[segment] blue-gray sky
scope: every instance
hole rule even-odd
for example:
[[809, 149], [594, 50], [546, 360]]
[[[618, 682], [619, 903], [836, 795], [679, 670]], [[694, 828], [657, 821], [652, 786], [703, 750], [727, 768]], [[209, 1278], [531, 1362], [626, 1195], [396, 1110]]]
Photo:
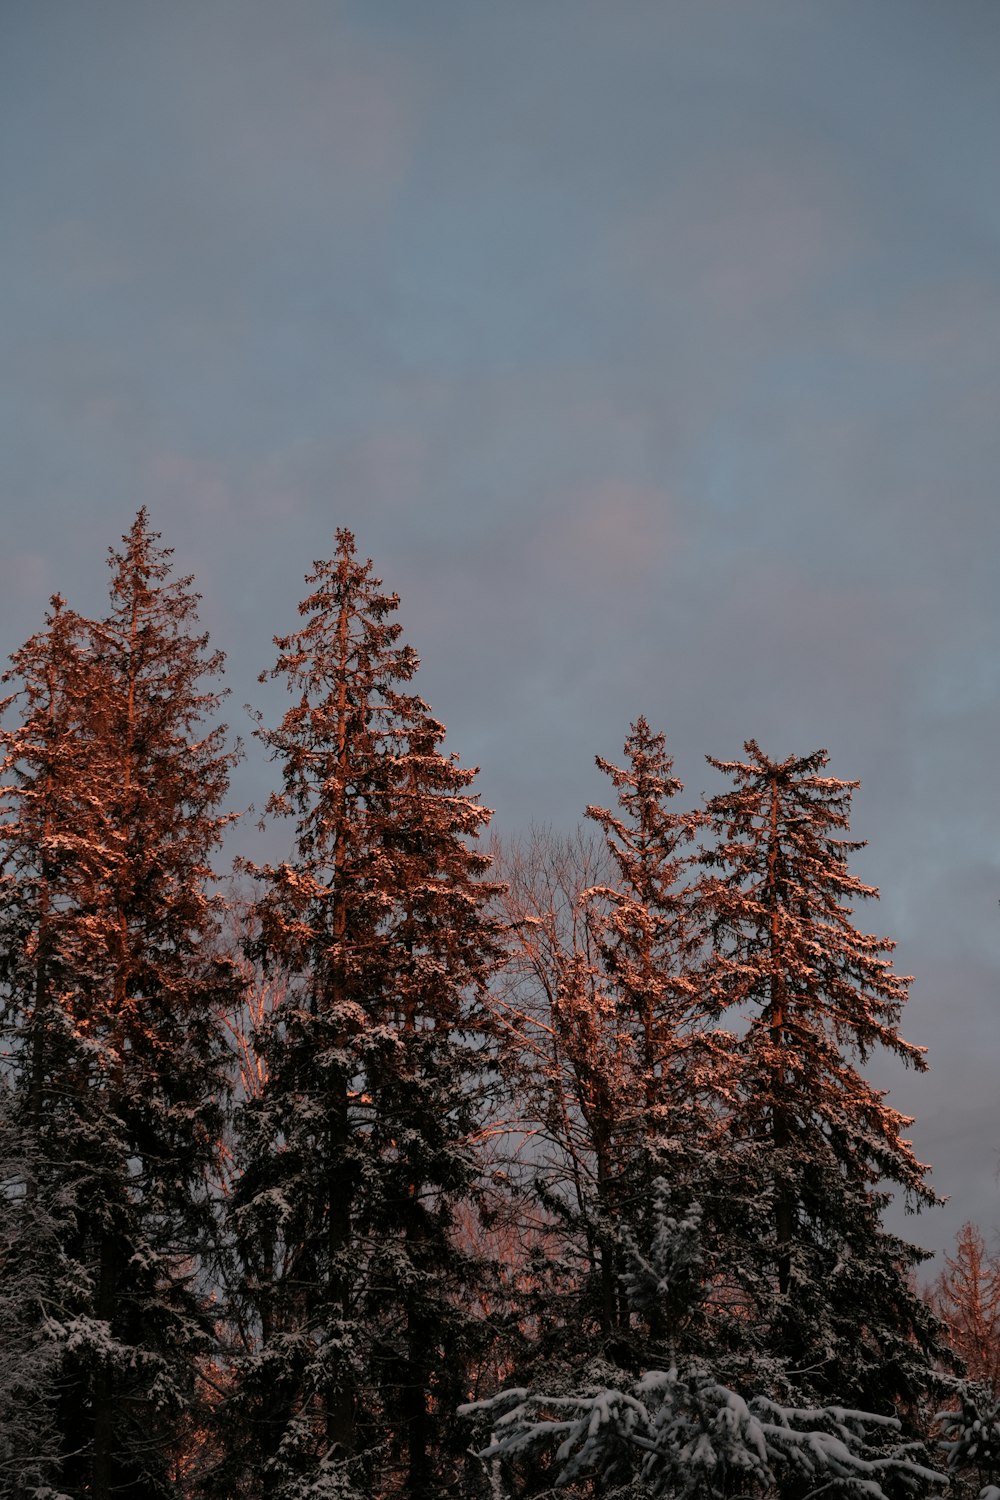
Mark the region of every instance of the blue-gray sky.
[[[212, 640], [229, 653], [234, 724], [272, 657], [271, 634], [292, 628], [303, 574], [343, 524], [402, 599], [401, 622], [425, 663], [418, 681], [507, 835], [541, 820], [569, 830], [587, 802], [607, 798], [593, 755], [615, 756], [638, 713], [666, 732], [691, 797], [715, 786], [702, 754], [733, 758], [750, 735], [775, 757], [829, 747], [832, 774], [861, 778], [854, 830], [871, 841], [858, 867], [884, 894], [864, 923], [899, 939], [899, 968], [917, 975], [903, 1033], [931, 1049], [926, 1077], [883, 1072], [949, 1207], [905, 1224], [912, 1239], [945, 1247], [964, 1218], [1000, 1227], [998, 734], [1000, 502], [1000, 10], [993, 0], [654, 0], [316, 0], [6, 0], [0, 9], [0, 509], [0, 648], [11, 651], [38, 626], [52, 590], [85, 612], [102, 608], [106, 554], [142, 503], [201, 589]], [[236, 794], [262, 801], [270, 773], [251, 753]]]

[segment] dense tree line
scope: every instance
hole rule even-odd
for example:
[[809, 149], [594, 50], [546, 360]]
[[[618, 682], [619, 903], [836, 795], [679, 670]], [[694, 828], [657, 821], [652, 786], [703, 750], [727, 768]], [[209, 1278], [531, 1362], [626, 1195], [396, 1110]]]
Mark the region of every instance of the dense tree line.
[[[22, 1500], [174, 1500], [228, 1496], [279, 1500], [573, 1494], [806, 1494], [825, 1484], [870, 1495], [915, 1493], [984, 1469], [983, 1428], [995, 1376], [996, 1271], [968, 1237], [932, 1308], [914, 1284], [922, 1253], [884, 1229], [881, 1213], [894, 1190], [916, 1208], [936, 1201], [896, 1112], [860, 1071], [877, 1048], [924, 1067], [898, 1028], [909, 981], [893, 971], [890, 944], [855, 925], [854, 906], [877, 895], [849, 869], [851, 783], [827, 775], [825, 752], [775, 761], [749, 740], [743, 761], [712, 761], [730, 789], [686, 810], [663, 737], [640, 718], [629, 730], [621, 766], [602, 760], [609, 805], [587, 808], [588, 832], [484, 849], [488, 814], [412, 681], [419, 662], [395, 618], [397, 606], [345, 531], [310, 575], [297, 629], [275, 640], [288, 711], [254, 731], [277, 769], [266, 817], [289, 833], [283, 862], [242, 867], [239, 895], [217, 864], [228, 822], [228, 779], [241, 750], [219, 723], [221, 658], [197, 627], [197, 597], [141, 511], [112, 563], [108, 615], [91, 621], [54, 597], [43, 629], [11, 657], [0, 800], [0, 1165], [4, 1181], [0, 1238], [0, 1492]], [[961, 1300], [971, 1277], [981, 1294], [977, 1324]]]

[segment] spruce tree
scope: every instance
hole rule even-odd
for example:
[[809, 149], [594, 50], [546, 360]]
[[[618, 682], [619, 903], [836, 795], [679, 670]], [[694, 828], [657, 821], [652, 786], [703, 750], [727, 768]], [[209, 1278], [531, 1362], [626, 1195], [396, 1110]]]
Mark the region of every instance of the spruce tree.
[[192, 1390], [196, 1361], [210, 1344], [211, 1323], [197, 1264], [212, 1222], [206, 1178], [215, 1161], [225, 1060], [220, 1011], [232, 985], [231, 968], [217, 953], [218, 914], [210, 862], [229, 817], [220, 811], [233, 759], [221, 727], [208, 727], [221, 699], [210, 680], [222, 667], [195, 626], [197, 601], [188, 579], [170, 580], [170, 559], [141, 510], [120, 552], [111, 551], [111, 609], [102, 622], [83, 622], [56, 605], [47, 630], [13, 658], [23, 708], [21, 725], [3, 734], [6, 817], [1, 831], [6, 879], [0, 895], [5, 936], [3, 1023], [13, 1047], [14, 1083], [26, 1101], [43, 1174], [58, 1181], [66, 1213], [60, 1257], [75, 1296], [47, 1329], [61, 1351], [56, 1419], [62, 1454], [60, 1486], [71, 1495], [144, 1497], [175, 1494], [176, 1435]]
[[440, 750], [444, 731], [421, 699], [405, 691], [419, 664], [393, 616], [399, 603], [356, 555], [353, 535], [341, 529], [334, 559], [314, 564], [299, 631], [276, 639], [279, 655], [271, 676], [285, 681], [294, 700], [278, 726], [257, 731], [283, 773], [269, 810], [294, 820], [294, 848], [289, 861], [257, 871], [267, 888], [256, 909], [256, 956], [283, 973], [286, 991], [263, 1041], [267, 1078], [261, 1097], [247, 1102], [242, 1127], [245, 1172], [236, 1192], [235, 1226], [259, 1323], [259, 1346], [242, 1366], [241, 1407], [250, 1417], [242, 1484], [275, 1496], [377, 1495], [393, 1473], [410, 1500], [439, 1494], [465, 1447], [452, 1418], [476, 1332], [470, 1302], [479, 1269], [456, 1243], [455, 1211], [476, 1192], [480, 1095], [489, 1061], [487, 985], [499, 958], [498, 928], [488, 909], [494, 890], [484, 879], [490, 860], [473, 845], [488, 816], [468, 790], [474, 775]]
[[[710, 1012], [695, 975], [705, 936], [698, 892], [691, 878], [692, 856], [688, 848], [699, 822], [699, 814], [673, 808], [673, 799], [683, 790], [664, 740], [641, 716], [629, 729], [623, 766], [596, 758], [617, 791], [617, 809], [588, 806], [586, 815], [600, 825], [618, 878], [615, 884], [588, 892], [600, 955], [603, 990], [611, 999], [622, 1050], [621, 1106], [616, 1126], [620, 1167], [605, 1220], [620, 1223], [626, 1234], [614, 1258], [622, 1327], [632, 1324], [624, 1274], [633, 1248], [647, 1251], [656, 1237], [656, 1217], [666, 1199], [677, 1214], [704, 1210], [706, 1276], [710, 1277], [711, 1222], [721, 1153], [727, 1149], [720, 1102], [728, 1090], [730, 1039], [709, 1026]], [[644, 1339], [632, 1359], [639, 1364], [680, 1346], [693, 1305], [677, 1284], [647, 1304]]]
[[860, 932], [852, 920], [854, 902], [878, 895], [849, 870], [848, 858], [864, 845], [847, 837], [852, 783], [825, 775], [826, 752], [774, 762], [749, 740], [744, 762], [709, 761], [736, 785], [707, 803], [707, 820], [716, 841], [704, 851], [703, 898], [711, 910], [714, 950], [701, 979], [713, 1007], [743, 1029], [738, 1044], [739, 1084], [729, 1120], [738, 1172], [731, 1184], [735, 1243], [727, 1325], [737, 1370], [740, 1343], [747, 1368], [781, 1390], [884, 1410], [897, 1401], [913, 1406], [938, 1347], [935, 1320], [911, 1286], [911, 1273], [924, 1254], [885, 1229], [880, 1219], [892, 1188], [899, 1188], [912, 1209], [937, 1201], [903, 1132], [910, 1123], [858, 1070], [879, 1047], [919, 1070], [925, 1067], [923, 1051], [902, 1039], [897, 1028], [909, 981], [893, 972], [890, 941]]
[[674, 809], [672, 802], [681, 789], [663, 738], [641, 718], [631, 726], [622, 767], [596, 758], [617, 791], [617, 807], [586, 809], [603, 834], [563, 842], [542, 830], [524, 848], [507, 851], [504, 868], [510, 887], [505, 903], [519, 950], [500, 1001], [505, 1018], [520, 1040], [530, 1117], [522, 1120], [528, 1140], [523, 1167], [545, 1216], [535, 1231], [526, 1309], [543, 1331], [517, 1363], [518, 1378], [578, 1380], [580, 1366], [594, 1358], [635, 1371], [694, 1334], [689, 1325], [697, 1306], [676, 1278], [665, 1295], [646, 1300], [640, 1317], [630, 1292], [631, 1267], [657, 1236], [657, 1214], [685, 1214], [706, 1192], [707, 1167], [719, 1133], [716, 1087], [720, 1050], [701, 1013], [701, 995], [688, 973], [699, 935], [687, 850], [698, 816]]
[[687, 1009], [684, 973], [688, 934], [688, 905], [680, 883], [687, 863], [682, 848], [693, 834], [695, 818], [672, 808], [672, 799], [684, 788], [674, 774], [664, 735], [652, 732], [644, 716], [631, 725], [624, 747], [626, 764], [622, 768], [598, 756], [595, 763], [610, 778], [617, 794], [617, 811], [589, 805], [586, 815], [600, 826], [619, 877], [618, 885], [603, 892], [611, 905], [602, 945], [606, 969], [619, 983], [634, 1009], [640, 1039], [644, 1097], [650, 1116], [655, 1113], [658, 1077], [669, 1058], [675, 1027], [671, 1021]]
[[44, 628], [15, 653], [2, 681], [16, 689], [3, 705], [5, 710], [17, 701], [21, 712], [17, 727], [0, 730], [2, 872], [0, 876], [0, 982], [3, 986], [3, 1030], [22, 1098], [20, 1107], [37, 1135], [41, 1127], [45, 1078], [61, 1065], [66, 1048], [73, 1046], [72, 1025], [54, 998], [72, 986], [72, 976], [62, 968], [64, 942], [57, 940], [75, 919], [80, 891], [79, 868], [86, 854], [86, 834], [80, 818], [80, 793], [91, 760], [84, 723], [93, 694], [93, 658], [89, 624], [67, 608], [59, 595], [52, 597]]

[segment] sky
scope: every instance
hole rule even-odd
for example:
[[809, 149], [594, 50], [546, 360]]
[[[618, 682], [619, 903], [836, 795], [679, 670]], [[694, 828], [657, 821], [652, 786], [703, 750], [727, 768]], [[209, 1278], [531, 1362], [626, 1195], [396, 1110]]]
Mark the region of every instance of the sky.
[[[401, 603], [398, 619], [423, 662], [417, 681], [506, 838], [542, 823], [567, 833], [610, 790], [593, 757], [619, 759], [629, 723], [641, 714], [666, 735], [690, 803], [720, 785], [703, 756], [736, 759], [751, 736], [775, 759], [827, 747], [832, 775], [858, 779], [853, 832], [870, 842], [854, 867], [883, 893], [858, 921], [897, 940], [897, 969], [915, 976], [902, 1034], [929, 1049], [925, 1076], [873, 1064], [948, 1205], [893, 1226], [934, 1251], [949, 1247], [963, 1220], [1000, 1230], [1000, 857], [996, 760], [1000, 734], [1000, 419], [1000, 10], [994, 0], [600, 0], [87, 0], [4, 0], [0, 7], [0, 657], [38, 629], [54, 590], [85, 614], [104, 609], [107, 554], [142, 506], [203, 594], [203, 621], [228, 658], [229, 720], [247, 737], [249, 701], [274, 714], [282, 705], [255, 680], [275, 659], [271, 636], [293, 630], [305, 573], [343, 525]], [[233, 785], [237, 805], [265, 801], [273, 772], [252, 745]], [[246, 852], [257, 837], [248, 818], [234, 845]]]

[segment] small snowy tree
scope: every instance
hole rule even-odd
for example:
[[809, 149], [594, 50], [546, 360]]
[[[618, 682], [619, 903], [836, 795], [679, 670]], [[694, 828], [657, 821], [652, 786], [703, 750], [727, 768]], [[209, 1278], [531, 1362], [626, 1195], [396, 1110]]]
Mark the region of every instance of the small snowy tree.
[[1000, 1398], [991, 1386], [973, 1380], [953, 1379], [942, 1382], [949, 1398], [949, 1406], [936, 1414], [934, 1423], [938, 1436], [938, 1447], [944, 1455], [951, 1485], [958, 1492], [981, 1491], [981, 1500], [995, 1500], [1000, 1472]]
[[[495, 1478], [505, 1473], [519, 1494], [552, 1494], [552, 1488], [580, 1488], [605, 1497], [669, 1497], [673, 1500], [726, 1500], [735, 1495], [798, 1497], [830, 1490], [862, 1500], [898, 1500], [899, 1495], [922, 1495], [945, 1478], [924, 1463], [918, 1445], [904, 1441], [900, 1422], [893, 1417], [831, 1405], [805, 1408], [782, 1406], [767, 1396], [740, 1394], [720, 1382], [706, 1360], [691, 1356], [639, 1373], [623, 1371], [597, 1359], [568, 1388], [510, 1389], [462, 1408], [463, 1415], [489, 1428], [489, 1443], [477, 1451]], [[626, 1283], [630, 1303], [638, 1310], [677, 1293], [697, 1301], [701, 1263], [699, 1209], [679, 1219], [670, 1213], [667, 1184], [656, 1183], [652, 1240], [642, 1248], [631, 1243]]]
[[516, 1388], [462, 1409], [469, 1416], [487, 1417], [492, 1424], [492, 1439], [478, 1454], [488, 1464], [502, 1463], [516, 1472], [525, 1461], [551, 1454], [550, 1483], [557, 1489], [591, 1481], [601, 1496], [668, 1497], [672, 1500], [726, 1500], [735, 1495], [803, 1497], [829, 1491], [858, 1500], [884, 1500], [901, 1495], [924, 1496], [947, 1477], [920, 1461], [895, 1418], [832, 1405], [812, 1408], [783, 1407], [763, 1396], [746, 1398], [716, 1382], [706, 1370], [693, 1366], [654, 1371], [613, 1384], [603, 1383], [611, 1372], [597, 1367], [577, 1395], [549, 1395]]

